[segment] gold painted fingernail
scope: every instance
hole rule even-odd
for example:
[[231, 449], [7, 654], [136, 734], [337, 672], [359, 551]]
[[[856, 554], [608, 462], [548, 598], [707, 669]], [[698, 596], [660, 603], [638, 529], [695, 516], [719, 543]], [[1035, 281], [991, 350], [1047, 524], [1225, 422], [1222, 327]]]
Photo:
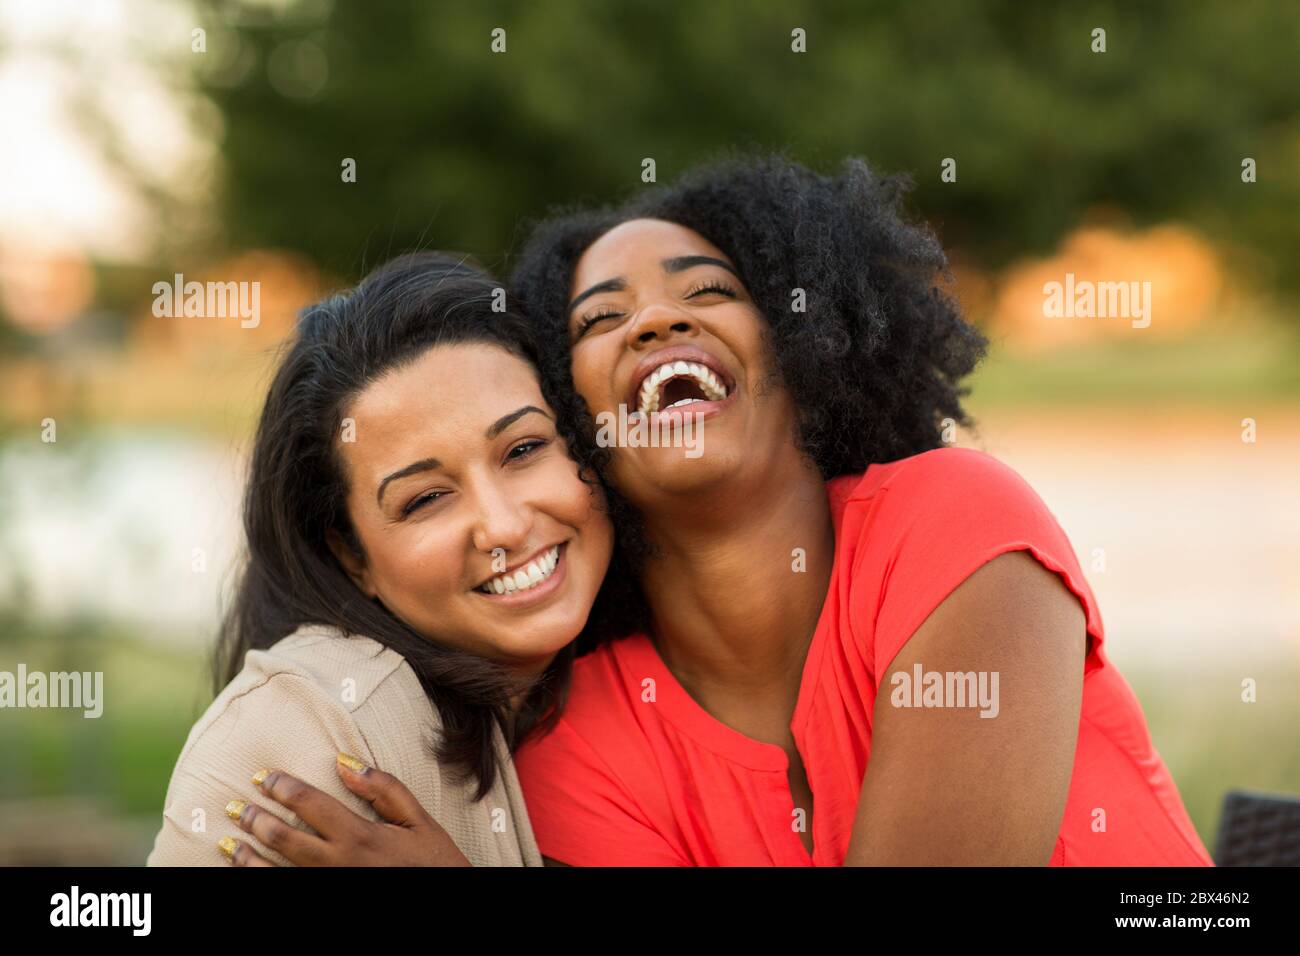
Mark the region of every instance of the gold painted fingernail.
[[239, 844], [232, 838], [227, 836], [220, 839], [217, 843], [218, 849], [227, 859], [233, 861], [234, 855]]
[[368, 768], [367, 766], [356, 758], [340, 752], [337, 756], [337, 760], [339, 764], [352, 771], [359, 774], [364, 774]]
[[230, 819], [239, 820], [243, 812], [247, 805], [244, 801], [235, 799], [229, 802], [225, 808], [225, 812]]
[[263, 769], [265, 770], [260, 770], [252, 776], [252, 781], [255, 786], [261, 787], [270, 771]]

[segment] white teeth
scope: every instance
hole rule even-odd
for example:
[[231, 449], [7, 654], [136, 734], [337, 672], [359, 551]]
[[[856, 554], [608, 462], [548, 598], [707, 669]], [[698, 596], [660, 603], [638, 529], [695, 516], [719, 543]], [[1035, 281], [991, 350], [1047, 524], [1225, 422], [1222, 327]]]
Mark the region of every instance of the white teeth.
[[[700, 386], [708, 401], [719, 401], [727, 397], [727, 390], [712, 370], [700, 364], [678, 361], [661, 365], [644, 379], [638, 397], [638, 410], [644, 414], [651, 414], [659, 410], [660, 394], [660, 386], [671, 378], [686, 376], [693, 378]], [[701, 399], [685, 399], [674, 403], [671, 407], [677, 407], [699, 401]]]
[[524, 568], [492, 578], [478, 589], [489, 594], [500, 594], [529, 590], [548, 578], [558, 565], [559, 545], [532, 561]]

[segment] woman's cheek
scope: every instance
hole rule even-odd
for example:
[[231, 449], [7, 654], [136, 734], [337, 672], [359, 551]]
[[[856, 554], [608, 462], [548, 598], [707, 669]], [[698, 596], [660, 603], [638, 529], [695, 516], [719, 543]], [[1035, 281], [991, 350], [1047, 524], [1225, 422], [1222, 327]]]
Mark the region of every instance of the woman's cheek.
[[585, 549], [594, 563], [593, 568], [596, 572], [596, 584], [603, 578], [613, 544], [614, 530], [609, 516], [605, 497], [599, 485], [581, 482], [571, 476], [569, 490], [571, 496], [573, 516], [569, 522], [578, 532], [583, 540]]
[[461, 553], [433, 526], [424, 527], [412, 526], [390, 565], [393, 583], [408, 603], [419, 605], [423, 616], [444, 597], [448, 595], [459, 578], [454, 572], [460, 567]]
[[550, 456], [544, 469], [539, 469], [525, 479], [529, 486], [528, 499], [538, 503], [539, 509], [562, 524], [578, 528], [587, 520], [591, 506], [589, 501], [588, 486], [579, 479], [573, 461], [564, 454], [558, 453]]
[[[607, 380], [612, 372], [612, 363], [603, 377], [600, 373], [601, 367], [599, 351], [592, 343], [585, 347], [581, 346], [573, 352], [571, 368], [575, 391], [584, 401], [593, 413], [603, 410], [609, 405], [608, 398], [598, 386], [599, 381]], [[611, 364], [616, 356], [610, 356]]]

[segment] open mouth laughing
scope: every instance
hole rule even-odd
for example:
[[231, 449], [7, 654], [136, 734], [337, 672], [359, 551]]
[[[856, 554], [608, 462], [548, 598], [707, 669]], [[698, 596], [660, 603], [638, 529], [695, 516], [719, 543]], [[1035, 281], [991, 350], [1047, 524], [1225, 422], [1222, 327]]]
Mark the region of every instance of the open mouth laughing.
[[734, 392], [734, 382], [717, 359], [700, 349], [691, 347], [676, 347], [656, 351], [641, 361], [632, 377], [632, 392], [627, 405], [645, 416], [670, 410], [703, 411], [727, 401]]

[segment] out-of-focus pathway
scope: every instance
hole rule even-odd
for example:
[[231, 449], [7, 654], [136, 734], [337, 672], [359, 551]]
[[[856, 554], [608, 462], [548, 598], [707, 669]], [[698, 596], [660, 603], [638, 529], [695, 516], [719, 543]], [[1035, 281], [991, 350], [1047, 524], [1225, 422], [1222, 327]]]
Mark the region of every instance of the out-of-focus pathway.
[[[1225, 667], [1235, 671], [1235, 664], [1300, 662], [1300, 408], [1251, 406], [1225, 409], [1161, 409], [1018, 411], [1006, 408], [977, 411], [979, 434], [963, 436], [959, 444], [983, 449], [1016, 469], [1035, 487], [1068, 534], [1100, 604], [1112, 658], [1121, 668], [1148, 669]], [[1242, 418], [1256, 419], [1256, 442], [1242, 442]], [[1095, 566], [1098, 548], [1104, 552], [1104, 571]]]

